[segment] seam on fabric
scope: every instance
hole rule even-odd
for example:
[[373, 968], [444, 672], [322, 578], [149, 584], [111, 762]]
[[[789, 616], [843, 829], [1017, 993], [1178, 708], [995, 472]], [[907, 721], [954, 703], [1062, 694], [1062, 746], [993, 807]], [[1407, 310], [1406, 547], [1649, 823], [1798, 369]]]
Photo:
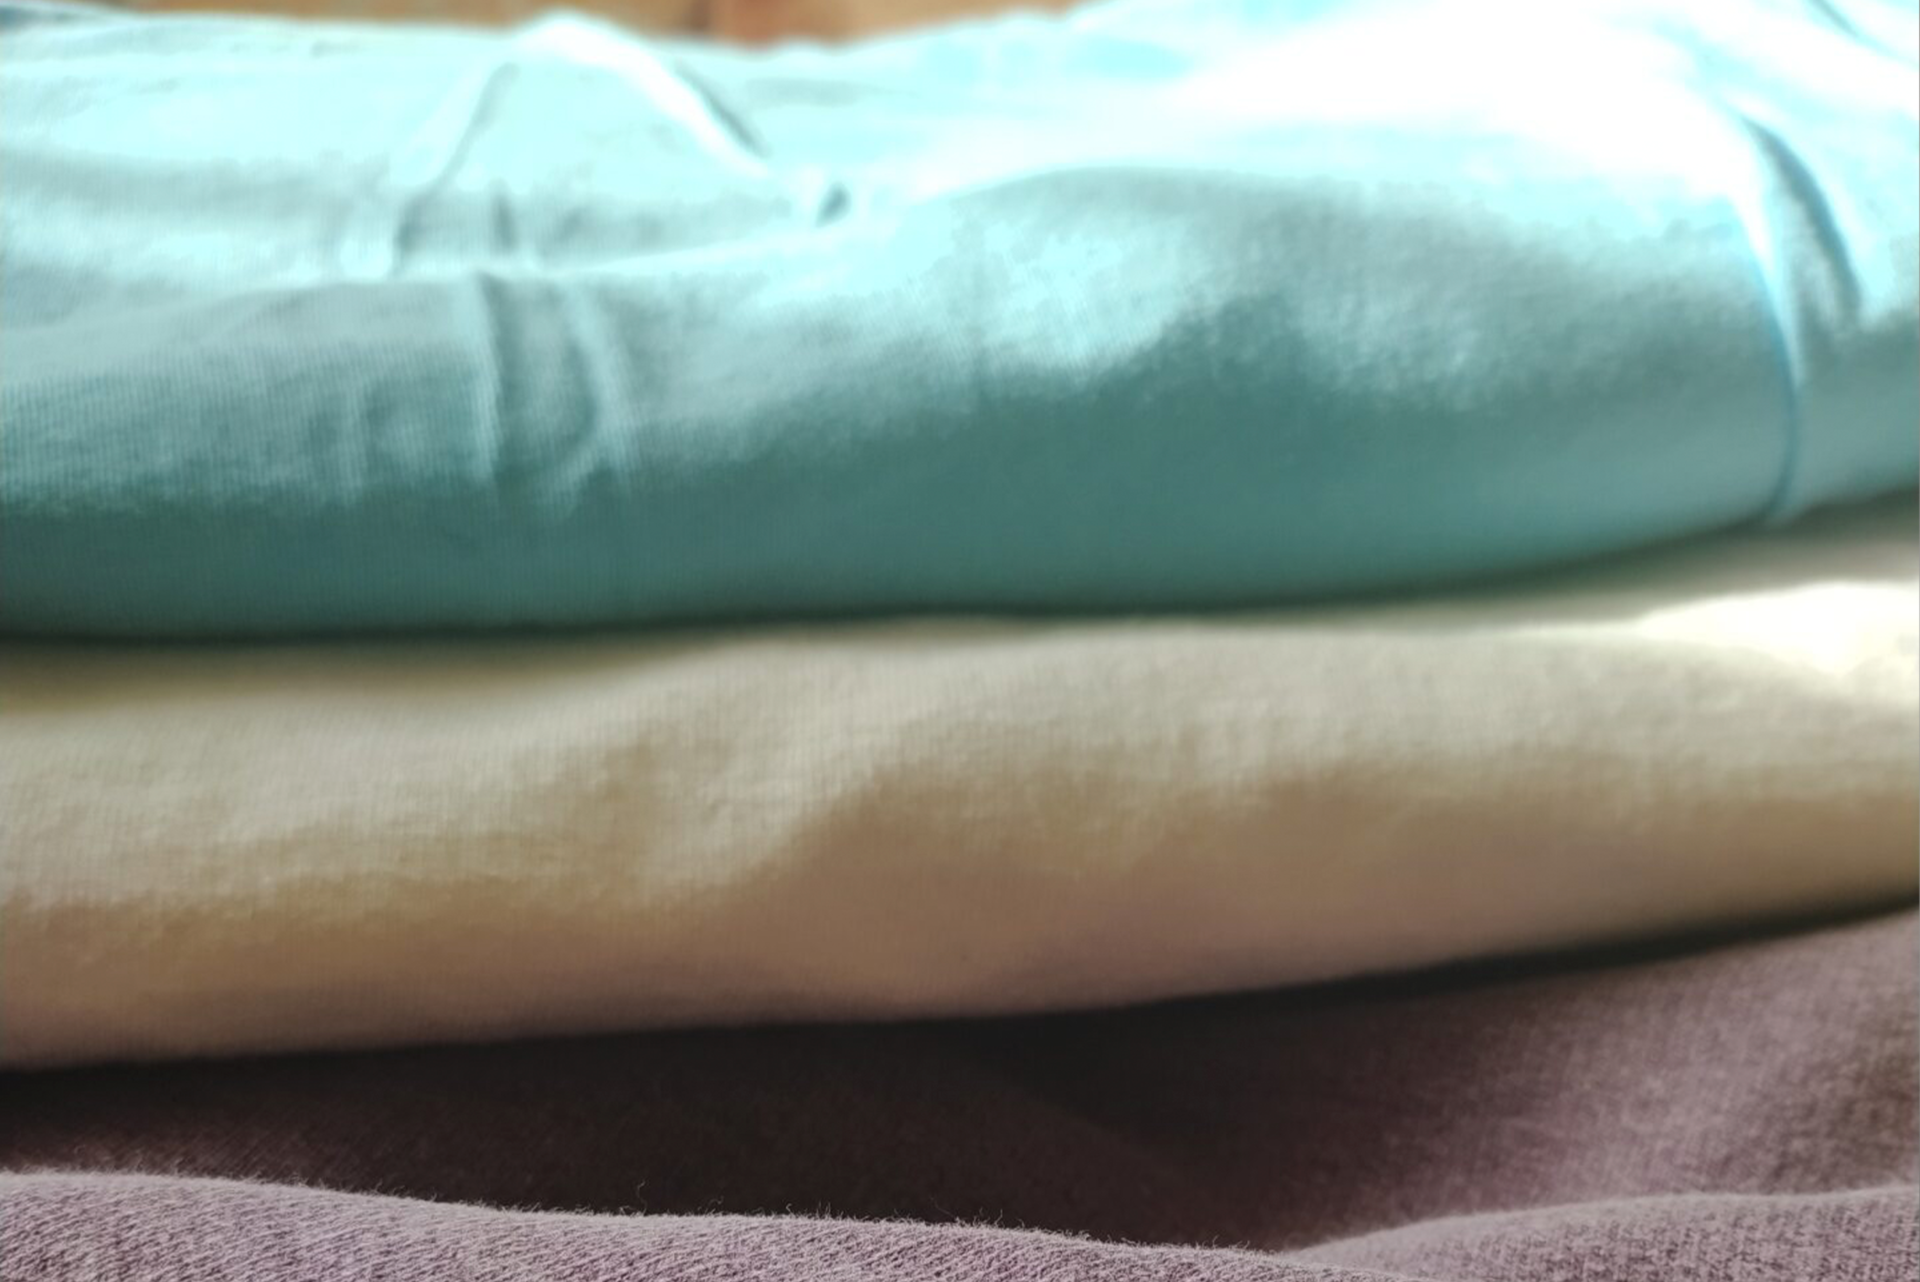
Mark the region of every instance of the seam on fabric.
[[810, 166], [797, 174], [782, 173], [764, 139], [712, 89], [662, 53], [657, 53], [618, 28], [573, 15], [559, 15], [545, 18], [515, 33], [517, 43], [615, 76], [688, 133], [704, 153], [738, 174], [774, 183], [787, 191], [799, 221], [817, 228], [839, 221], [850, 213], [856, 202], [842, 181]]
[[759, 141], [730, 113], [717, 112], [711, 96], [618, 28], [570, 15], [553, 16], [516, 33], [514, 38], [521, 46], [551, 53], [575, 65], [592, 67], [613, 74], [661, 113], [682, 127], [709, 156], [738, 172], [757, 177], [771, 177], [772, 168]]
[[1777, 302], [1775, 269], [1769, 262], [1769, 252], [1756, 243], [1753, 230], [1742, 217], [1741, 222], [1749, 260], [1760, 289], [1766, 315], [1766, 327], [1774, 347], [1780, 381], [1784, 416], [1784, 428], [1780, 471], [1759, 517], [1766, 524], [1780, 524], [1790, 519], [1797, 509], [1796, 496], [1803, 452], [1804, 410], [1799, 371], [1800, 361]]
[[338, 259], [349, 276], [391, 280], [400, 274], [426, 203], [444, 189], [469, 152], [479, 125], [494, 98], [514, 74], [514, 66], [496, 55], [468, 71], [440, 96], [405, 141], [392, 151], [376, 185], [376, 198], [358, 205], [349, 215], [342, 230]]
[[[1746, 257], [1756, 278], [1781, 380], [1785, 421], [1780, 471], [1758, 518], [1765, 524], [1779, 524], [1794, 516], [1804, 445], [1804, 410], [1802, 392], [1804, 360], [1784, 315], [1785, 282], [1759, 192], [1767, 180], [1762, 165], [1753, 166], [1751, 193], [1731, 193], [1726, 198], [1746, 249]], [[1751, 135], [1754, 125], [1736, 110], [1732, 117], [1743, 133]]]

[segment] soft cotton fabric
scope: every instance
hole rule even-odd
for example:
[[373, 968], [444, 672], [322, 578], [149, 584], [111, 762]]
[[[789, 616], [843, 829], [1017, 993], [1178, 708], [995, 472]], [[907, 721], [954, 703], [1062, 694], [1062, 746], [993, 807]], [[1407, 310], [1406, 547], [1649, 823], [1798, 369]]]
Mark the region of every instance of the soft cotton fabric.
[[7, 860], [0, 896], [0, 1055], [25, 1062], [484, 1037], [692, 1022], [1026, 1010], [1260, 986], [1911, 894], [1920, 754], [1914, 506], [1905, 501], [1775, 534], [1736, 537], [1493, 594], [1268, 617], [1041, 625], [957, 621], [644, 639], [167, 649], [12, 645], [0, 653], [0, 792]]
[[161, 1275], [176, 1282], [379, 1282], [392, 1278], [461, 1282], [585, 1279], [602, 1282], [963, 1282], [1378, 1282], [1526, 1282], [1552, 1276], [1610, 1282], [1664, 1282], [1677, 1276], [1720, 1282], [1909, 1282], [1920, 1259], [1914, 1248], [1915, 1202], [1909, 1190], [1871, 1189], [1823, 1197], [1670, 1199], [1654, 1206], [1614, 1205], [1438, 1224], [1413, 1239], [1334, 1243], [1325, 1251], [1266, 1256], [1223, 1248], [1200, 1250], [1091, 1242], [1002, 1228], [717, 1217], [590, 1217], [553, 1213], [537, 1215], [233, 1182], [51, 1175], [0, 1176], [0, 1250], [16, 1282], [142, 1282]]
[[504, 34], [145, 16], [14, 1], [2, 7], [0, 147], [2, 625], [18, 633], [221, 636], [939, 609], [1125, 609], [1268, 602], [1536, 566], [1912, 485], [1920, 452], [1915, 21], [1911, 4], [1773, 0], [1362, 0], [1339, 3], [1123, 0], [1057, 19], [1015, 18], [852, 45], [756, 52], [644, 40], [565, 15]]
[[13, 1074], [0, 1079], [0, 1169], [20, 1173], [0, 1182], [0, 1256], [12, 1277], [484, 1278], [1079, 1278], [1669, 1282], [1911, 1281], [1917, 1262], [1916, 922], [1911, 908], [1882, 917], [1670, 955], [1589, 956], [1102, 1014], [881, 1027], [729, 1030]]

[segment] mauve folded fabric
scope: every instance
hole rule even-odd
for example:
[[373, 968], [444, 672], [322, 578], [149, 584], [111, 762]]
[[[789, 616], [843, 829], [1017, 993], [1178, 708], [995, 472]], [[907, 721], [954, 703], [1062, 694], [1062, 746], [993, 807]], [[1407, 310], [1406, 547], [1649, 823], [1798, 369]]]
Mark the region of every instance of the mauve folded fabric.
[[384, 1282], [1013, 1282], [1536, 1282], [1544, 1278], [1603, 1282], [1910, 1282], [1915, 1273], [1914, 1200], [1910, 1190], [1870, 1190], [1817, 1198], [1685, 1198], [1455, 1222], [1283, 1256], [1090, 1242], [998, 1228], [855, 1223], [787, 1218], [603, 1218], [481, 1210], [311, 1190], [157, 1178], [0, 1176], [7, 1219], [0, 1232], [10, 1282]]
[[1907, 910], [1704, 949], [1561, 958], [1105, 1013], [889, 1026], [690, 1031], [493, 1045], [8, 1073], [0, 1083], [0, 1258], [10, 1279], [412, 1278], [1017, 1279], [1046, 1278], [1655, 1282], [1909, 1282], [1917, 1268], [1916, 914]]
[[1910, 4], [1799, 0], [1352, 0], [1341, 4], [1152, 0], [931, 30], [842, 48], [735, 49], [648, 41], [568, 15], [505, 32], [318, 26], [239, 18], [156, 18], [19, 1], [3, 4], [0, 419], [7, 424], [0, 497], [7, 630], [116, 636], [329, 633], [937, 609], [1123, 609], [1266, 603], [1537, 566], [1911, 486], [1920, 449], [1916, 76]]
[[1914, 890], [1920, 755], [1915, 510], [1906, 500], [1476, 595], [1264, 617], [1042, 625], [954, 622], [654, 638], [230, 648], [10, 645], [0, 655], [0, 801], [8, 848], [0, 894], [0, 1057], [23, 1063], [595, 1031], [690, 1022], [1014, 1012], [1242, 989], [1879, 901]]

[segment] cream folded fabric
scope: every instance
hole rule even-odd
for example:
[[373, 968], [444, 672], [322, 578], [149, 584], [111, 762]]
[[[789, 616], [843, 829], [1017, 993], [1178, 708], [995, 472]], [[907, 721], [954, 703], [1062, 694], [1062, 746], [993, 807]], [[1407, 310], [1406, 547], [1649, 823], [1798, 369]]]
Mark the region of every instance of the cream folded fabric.
[[0, 810], [7, 840], [0, 962], [0, 1056], [18, 1063], [470, 1038], [690, 1022], [984, 1012], [1125, 1001], [1305, 980], [1912, 894], [1916, 880], [1916, 513], [1902, 502], [1471, 596], [1265, 616], [1129, 622], [883, 624], [691, 636], [211, 649], [6, 647], [0, 654]]

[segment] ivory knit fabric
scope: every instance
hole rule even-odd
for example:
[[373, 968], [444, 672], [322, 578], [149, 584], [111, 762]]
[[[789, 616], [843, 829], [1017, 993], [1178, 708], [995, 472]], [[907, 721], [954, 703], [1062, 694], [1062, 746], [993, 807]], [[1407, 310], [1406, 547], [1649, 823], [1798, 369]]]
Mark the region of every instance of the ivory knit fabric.
[[695, 635], [232, 648], [8, 647], [0, 653], [0, 803], [7, 859], [0, 918], [0, 1055], [24, 1063], [444, 1040], [741, 1020], [997, 1012], [1123, 1002], [1332, 977], [1909, 895], [1916, 881], [1915, 510], [1904, 501], [1469, 596], [1250, 617], [1023, 624], [945, 621]]

